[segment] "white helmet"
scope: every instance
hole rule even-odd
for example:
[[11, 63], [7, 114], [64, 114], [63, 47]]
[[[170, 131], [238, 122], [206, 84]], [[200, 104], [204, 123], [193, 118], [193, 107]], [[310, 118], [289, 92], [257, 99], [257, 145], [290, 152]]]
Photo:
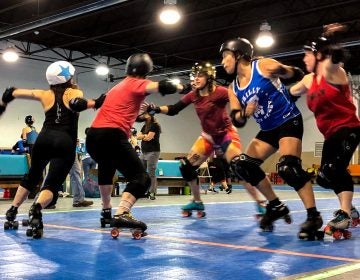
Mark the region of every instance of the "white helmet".
[[66, 61], [57, 61], [49, 65], [46, 71], [46, 78], [50, 86], [51, 85], [55, 85], [64, 83], [68, 81], [74, 76], [75, 70], [74, 66], [70, 63]]

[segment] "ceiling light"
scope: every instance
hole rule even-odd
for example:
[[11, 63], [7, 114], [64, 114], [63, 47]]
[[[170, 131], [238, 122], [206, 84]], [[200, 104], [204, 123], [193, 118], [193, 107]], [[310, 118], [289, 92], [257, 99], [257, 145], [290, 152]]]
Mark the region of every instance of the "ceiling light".
[[272, 34], [270, 31], [271, 29], [271, 27], [268, 22], [264, 21], [260, 26], [260, 32], [256, 41], [257, 46], [261, 48], [267, 48], [273, 45], [274, 41]]
[[164, 7], [161, 11], [160, 16], [159, 16], [162, 23], [169, 25], [175, 24], [176, 23], [180, 20], [181, 16], [179, 11], [177, 8], [176, 4], [176, 0], [164, 0]]
[[96, 70], [95, 70], [97, 74], [103, 76], [108, 74], [109, 73], [109, 69], [107, 65], [105, 64], [99, 64], [96, 68]]
[[15, 49], [16, 48], [10, 47], [9, 47], [5, 49], [2, 56], [3, 56], [3, 59], [7, 62], [11, 62], [9, 63], [16, 62], [18, 60], [19, 56]]

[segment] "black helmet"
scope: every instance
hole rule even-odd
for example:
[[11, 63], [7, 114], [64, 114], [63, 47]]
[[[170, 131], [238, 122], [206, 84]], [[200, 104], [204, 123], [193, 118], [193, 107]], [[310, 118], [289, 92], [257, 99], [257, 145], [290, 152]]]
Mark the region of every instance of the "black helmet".
[[331, 44], [331, 42], [325, 37], [318, 37], [318, 38], [304, 45], [303, 49], [306, 50], [311, 51], [315, 53], [320, 52], [326, 54], [329, 49], [329, 47]]
[[150, 73], [153, 69], [153, 62], [151, 58], [148, 54], [142, 53], [138, 53], [130, 56], [127, 61], [125, 69], [125, 72], [127, 75], [144, 77]]
[[207, 74], [208, 78], [214, 80], [215, 80], [216, 76], [216, 68], [209, 62], [201, 62], [199, 63], [195, 63], [191, 70], [190, 76], [193, 77], [194, 77], [199, 73], [203, 73]]
[[222, 54], [225, 50], [233, 52], [235, 55], [236, 59], [238, 59], [242, 57], [247, 60], [250, 61], [253, 55], [253, 46], [247, 39], [238, 37], [239, 38], [232, 39], [225, 42], [221, 45], [219, 53]]
[[29, 115], [25, 117], [25, 123], [28, 125], [32, 125], [34, 122], [34, 120], [32, 116], [30, 115]]

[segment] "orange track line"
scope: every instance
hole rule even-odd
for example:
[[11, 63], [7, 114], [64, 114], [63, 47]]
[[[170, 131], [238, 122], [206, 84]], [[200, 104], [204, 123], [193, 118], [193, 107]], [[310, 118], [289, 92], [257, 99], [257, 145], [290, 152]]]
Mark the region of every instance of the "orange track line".
[[[174, 237], [170, 237], [154, 235], [148, 235], [144, 238], [148, 238], [164, 240], [176, 242], [196, 244], [228, 248], [245, 250], [252, 251], [266, 252], [271, 253], [288, 255], [315, 258], [349, 262], [360, 263], [360, 259], [347, 258], [325, 255], [305, 253], [284, 250], [270, 249], [258, 247], [250, 246], [229, 244], [223, 243], [204, 241], [191, 239], [187, 239]], [[58, 228], [76, 230], [91, 232], [105, 233], [110, 235], [110, 231], [92, 229], [82, 228], [67, 226], [63, 226], [48, 224], [46, 226], [54, 228]], [[121, 235], [126, 235], [131, 236], [131, 233], [121, 233]]]

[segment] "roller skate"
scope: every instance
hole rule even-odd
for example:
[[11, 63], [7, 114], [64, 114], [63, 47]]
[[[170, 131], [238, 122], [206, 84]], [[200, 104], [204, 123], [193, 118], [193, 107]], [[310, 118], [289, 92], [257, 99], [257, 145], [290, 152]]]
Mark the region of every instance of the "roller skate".
[[255, 217], [258, 221], [259, 220], [265, 215], [266, 211], [266, 201], [258, 201], [254, 204], [256, 205], [256, 209], [257, 213], [256, 212]]
[[318, 211], [315, 215], [308, 215], [308, 216], [305, 222], [300, 225], [300, 230], [298, 234], [298, 238], [302, 240], [306, 240], [313, 241], [316, 239], [319, 240], [323, 240], [324, 238], [324, 232], [318, 229], [322, 228], [323, 222], [321, 215]]
[[328, 235], [332, 235], [334, 239], [338, 240], [342, 237], [345, 239], [350, 239], [352, 234], [351, 233], [348, 229], [351, 223], [351, 219], [347, 213], [340, 209], [334, 212], [334, 218], [330, 221], [328, 223], [324, 230], [324, 232]]
[[110, 208], [105, 208], [107, 209], [102, 209], [101, 215], [102, 217], [100, 218], [101, 228], [105, 228], [107, 226], [105, 225], [110, 225], [112, 217], [112, 209]]
[[290, 216], [288, 207], [283, 203], [281, 202], [280, 204], [276, 206], [271, 206], [269, 203], [266, 207], [266, 212], [260, 221], [260, 228], [265, 232], [272, 232], [274, 228], [273, 222], [281, 218], [285, 220], [286, 223], [291, 224], [292, 221]]
[[220, 192], [221, 191], [225, 190], [224, 189], [224, 188], [221, 184], [219, 187]]
[[147, 225], [143, 222], [135, 219], [131, 214], [132, 213], [124, 212], [123, 214], [117, 215], [113, 215], [115, 216], [111, 219], [110, 226], [114, 228], [111, 231], [111, 236], [115, 239], [117, 239], [120, 233], [120, 231], [127, 229], [130, 231], [134, 239], [138, 240], [147, 235], [146, 231], [147, 227]]
[[219, 192], [213, 187], [215, 186], [209, 186], [209, 189], [208, 187], [207, 192], [213, 193], [214, 194]]
[[181, 208], [182, 210], [182, 216], [185, 217], [189, 217], [192, 215], [192, 211], [197, 211], [197, 217], [200, 218], [205, 217], [206, 213], [204, 211], [205, 208], [203, 203], [202, 201], [198, 202], [197, 202], [193, 200], [191, 202]]
[[232, 185], [228, 185], [228, 188], [224, 191], [228, 194], [232, 193]]
[[149, 196], [150, 201], [151, 200], [155, 200], [156, 199], [155, 194], [156, 193], [150, 193]]
[[351, 209], [351, 215], [352, 223], [352, 227], [356, 227], [359, 223], [360, 225], [360, 216], [358, 210], [353, 206]]
[[17, 230], [19, 225], [19, 222], [17, 221], [15, 221], [18, 210], [17, 212], [18, 207], [12, 206], [8, 209], [6, 213], [6, 217], [7, 221], [4, 222], [4, 230], [12, 229]]
[[43, 235], [43, 225], [41, 209], [42, 209], [41, 205], [38, 203], [32, 205], [29, 211], [29, 227], [31, 227], [26, 230], [26, 236], [31, 237], [35, 239], [40, 239]]

